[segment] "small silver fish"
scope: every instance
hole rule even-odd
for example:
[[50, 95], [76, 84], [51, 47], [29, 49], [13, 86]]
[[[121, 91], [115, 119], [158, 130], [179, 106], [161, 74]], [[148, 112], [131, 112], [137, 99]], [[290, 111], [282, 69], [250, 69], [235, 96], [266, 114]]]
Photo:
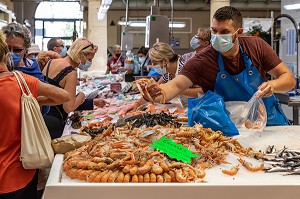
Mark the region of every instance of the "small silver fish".
[[265, 172], [268, 172], [266, 173], [280, 172], [291, 172], [292, 171], [291, 167], [285, 167], [287, 168], [279, 167], [276, 167], [272, 168]]
[[282, 175], [284, 176], [291, 175], [300, 175], [300, 171], [295, 171], [297, 172], [293, 171], [291, 172], [290, 172], [286, 174]]

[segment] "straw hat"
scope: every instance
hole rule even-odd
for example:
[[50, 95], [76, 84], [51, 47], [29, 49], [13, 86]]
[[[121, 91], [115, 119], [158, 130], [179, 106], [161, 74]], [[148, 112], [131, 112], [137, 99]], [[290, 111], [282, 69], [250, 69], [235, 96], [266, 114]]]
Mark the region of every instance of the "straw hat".
[[30, 48], [28, 48], [28, 53], [26, 54], [31, 54], [40, 53], [40, 50], [38, 45], [33, 43], [32, 43]]

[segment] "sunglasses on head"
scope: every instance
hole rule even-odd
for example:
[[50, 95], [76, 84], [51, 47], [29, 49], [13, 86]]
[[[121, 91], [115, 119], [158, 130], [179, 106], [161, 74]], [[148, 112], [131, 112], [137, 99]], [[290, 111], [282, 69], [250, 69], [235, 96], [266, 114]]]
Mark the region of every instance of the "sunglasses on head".
[[98, 46], [93, 44], [92, 42], [91, 44], [83, 48], [82, 51], [90, 47], [91, 47], [95, 50], [97, 51], [98, 50]]

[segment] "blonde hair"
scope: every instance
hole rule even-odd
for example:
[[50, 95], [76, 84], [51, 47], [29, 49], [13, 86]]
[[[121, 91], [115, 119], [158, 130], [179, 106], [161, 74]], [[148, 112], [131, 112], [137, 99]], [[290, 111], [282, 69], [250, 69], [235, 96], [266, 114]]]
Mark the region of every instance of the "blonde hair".
[[178, 56], [169, 45], [165, 43], [159, 42], [160, 43], [155, 43], [151, 49], [149, 51], [149, 56], [152, 62], [166, 61], [173, 62], [177, 61], [178, 57]]
[[3, 31], [0, 30], [0, 61], [3, 62], [5, 61], [7, 53], [9, 52], [8, 46], [5, 41], [5, 36], [3, 32]]
[[79, 63], [80, 61], [79, 56], [79, 52], [81, 52], [86, 55], [87, 54], [95, 54], [97, 51], [98, 47], [88, 40], [89, 39], [83, 38], [79, 38], [75, 40], [70, 47], [67, 52], [67, 54], [74, 62]]

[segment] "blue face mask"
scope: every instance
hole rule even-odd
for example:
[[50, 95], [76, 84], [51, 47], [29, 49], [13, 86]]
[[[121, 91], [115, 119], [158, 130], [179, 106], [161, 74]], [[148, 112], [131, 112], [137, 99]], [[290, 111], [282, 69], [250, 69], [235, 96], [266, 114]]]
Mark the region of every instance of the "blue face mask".
[[82, 70], [87, 71], [90, 66], [91, 66], [92, 62], [91, 62], [87, 60], [86, 60], [85, 64], [81, 64], [81, 62], [78, 67], [78, 68]]
[[142, 63], [140, 64], [144, 63], [145, 59], [145, 57], [139, 57], [139, 63]]
[[160, 65], [155, 65], [154, 67], [153, 65], [153, 69], [156, 70], [154, 71], [160, 75], [164, 75], [166, 73], [166, 69], [164, 66], [162, 69]]
[[194, 38], [193, 36], [191, 40], [190, 41], [190, 47], [194, 49], [194, 50], [198, 48], [199, 46], [200, 48], [200, 40], [198, 39], [194, 36]]
[[61, 57], [65, 57], [67, 52], [67, 50], [66, 46], [63, 46], [61, 53], [60, 52]]
[[11, 52], [9, 53], [13, 61], [13, 66], [17, 66], [20, 62], [22, 58], [22, 55], [18, 53], [19, 54], [16, 54]]

